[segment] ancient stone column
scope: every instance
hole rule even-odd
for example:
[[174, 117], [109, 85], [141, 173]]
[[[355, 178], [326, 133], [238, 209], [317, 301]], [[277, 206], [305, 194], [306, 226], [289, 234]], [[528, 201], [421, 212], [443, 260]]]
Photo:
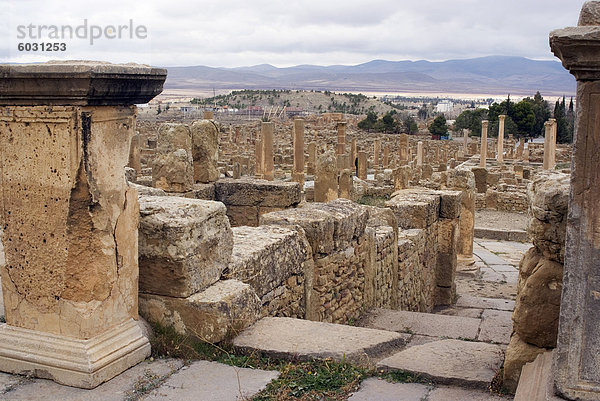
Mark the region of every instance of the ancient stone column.
[[550, 43], [553, 53], [562, 60], [563, 65], [577, 80], [577, 106], [571, 176], [571, 182], [564, 263], [564, 283], [561, 303], [554, 375], [556, 388], [560, 394], [569, 399], [596, 400], [600, 399], [600, 311], [600, 203], [600, 154], [598, 145], [600, 141], [600, 2], [592, 1], [583, 4], [578, 26], [553, 31], [550, 35]]
[[255, 143], [255, 155], [256, 159], [255, 170], [255, 178], [260, 179], [264, 178], [263, 177], [263, 152], [262, 139], [257, 139]]
[[128, 167], [134, 168], [138, 174], [141, 170], [141, 165], [140, 142], [140, 136], [137, 132], [132, 138], [130, 148]]
[[385, 169], [389, 168], [389, 147], [387, 146], [384, 147], [383, 164], [383, 168]]
[[423, 164], [423, 142], [419, 141], [417, 144], [417, 166], [422, 166]]
[[350, 161], [351, 165], [350, 167], [352, 171], [353, 171], [356, 175], [358, 171], [357, 164], [357, 160], [358, 156], [357, 151], [357, 139], [353, 137], [351, 144], [351, 154]]
[[309, 175], [313, 175], [315, 174], [316, 166], [316, 143], [311, 141], [308, 145], [308, 153], [307, 170], [307, 174]]
[[544, 149], [543, 162], [543, 168], [547, 170], [554, 169], [555, 165], [556, 139], [556, 119], [550, 119], [544, 123], [545, 131]]
[[1, 268], [6, 324], [0, 324], [0, 370], [48, 378], [70, 386], [93, 388], [150, 356], [150, 347], [136, 321], [138, 317], [138, 243], [137, 226], [139, 211], [136, 191], [128, 186], [124, 176], [124, 168], [128, 161], [130, 140], [135, 133], [136, 104], [146, 103], [162, 91], [167, 70], [132, 64], [122, 65], [94, 62], [62, 62], [58, 63], [0, 66], [0, 209], [4, 226], [2, 237], [6, 262]]
[[274, 128], [272, 122], [261, 122], [261, 131], [262, 153], [263, 179], [271, 181], [275, 180], [274, 179], [274, 166], [273, 143], [273, 134]]
[[337, 140], [336, 155], [340, 155], [345, 153], [346, 133], [346, 122], [338, 122], [337, 125]]
[[377, 139], [374, 143], [374, 152], [373, 167], [375, 171], [379, 170], [380, 166], [380, 160], [381, 144], [381, 140]]
[[487, 120], [483, 120], [482, 123], [481, 150], [480, 148], [480, 167], [486, 167], [487, 155], [487, 142], [488, 126], [489, 122]]
[[469, 130], [467, 129], [463, 129], [463, 148], [464, 154], [467, 154], [468, 152], [469, 132]]
[[362, 151], [358, 151], [358, 178], [365, 180], [367, 179], [367, 156], [366, 152]]
[[409, 157], [409, 142], [408, 135], [406, 134], [400, 134], [399, 143], [400, 165], [405, 165], [408, 163]]
[[503, 163], [504, 161], [504, 135], [505, 121], [506, 115], [499, 115], [499, 130], [498, 134], [497, 153], [497, 159], [498, 163]]
[[292, 180], [299, 183], [303, 189], [304, 181], [304, 119], [294, 119], [294, 139], [293, 143], [294, 155], [293, 163]]

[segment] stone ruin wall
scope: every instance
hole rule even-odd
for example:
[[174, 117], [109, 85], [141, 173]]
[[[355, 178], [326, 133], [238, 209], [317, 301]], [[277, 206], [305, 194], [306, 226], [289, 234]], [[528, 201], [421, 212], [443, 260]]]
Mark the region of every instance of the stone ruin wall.
[[531, 217], [528, 230], [534, 246], [527, 251], [520, 262], [516, 304], [513, 314], [513, 332], [506, 353], [504, 372], [504, 386], [511, 391], [515, 391], [523, 365], [534, 360], [536, 356], [556, 346], [562, 286], [566, 228], [569, 195], [570, 175], [558, 172], [539, 173], [529, 186], [528, 193]]

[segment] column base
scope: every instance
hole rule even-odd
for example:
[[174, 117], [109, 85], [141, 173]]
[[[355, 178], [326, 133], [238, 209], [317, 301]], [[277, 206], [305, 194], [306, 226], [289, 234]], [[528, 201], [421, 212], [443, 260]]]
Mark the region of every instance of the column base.
[[12, 326], [5, 324], [0, 324], [0, 371], [11, 373], [31, 375], [35, 377], [49, 379], [61, 384], [80, 388], [91, 389], [112, 378], [147, 358], [150, 354], [150, 344], [135, 320], [130, 319], [96, 337], [86, 340], [80, 340]]

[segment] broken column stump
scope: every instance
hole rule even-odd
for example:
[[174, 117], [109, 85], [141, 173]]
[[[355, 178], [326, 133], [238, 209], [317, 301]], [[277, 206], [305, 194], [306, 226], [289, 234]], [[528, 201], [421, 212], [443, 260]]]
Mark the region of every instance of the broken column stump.
[[137, 226], [139, 210], [136, 191], [126, 183], [124, 169], [128, 162], [130, 141], [135, 133], [136, 104], [147, 102], [162, 91], [167, 70], [134, 64], [122, 65], [94, 62], [63, 62], [41, 64], [0, 66], [0, 208], [4, 225], [2, 241], [5, 245], [6, 264], [0, 268], [7, 324], [0, 325], [0, 370], [51, 379], [62, 384], [91, 389], [145, 359], [150, 353], [150, 345], [137, 324], [138, 237]]

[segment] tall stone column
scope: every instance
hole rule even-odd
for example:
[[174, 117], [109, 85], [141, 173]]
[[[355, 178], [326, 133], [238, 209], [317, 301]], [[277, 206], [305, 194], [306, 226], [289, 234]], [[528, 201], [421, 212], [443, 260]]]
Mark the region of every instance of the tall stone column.
[[505, 121], [506, 115], [499, 115], [499, 130], [498, 134], [497, 153], [497, 159], [498, 163], [503, 163], [504, 161], [504, 139]]
[[2, 241], [5, 245], [6, 264], [1, 269], [6, 324], [0, 324], [0, 371], [31, 374], [76, 387], [93, 388], [146, 358], [150, 352], [150, 346], [137, 324], [138, 252], [137, 226], [139, 211], [136, 191], [128, 186], [124, 174], [131, 139], [135, 133], [136, 111], [134, 104], [146, 103], [162, 91], [167, 70], [132, 64], [122, 65], [93, 62], [66, 62], [28, 65], [0, 65], [0, 208], [4, 225]]
[[550, 43], [553, 53], [562, 60], [563, 65], [577, 80], [577, 105], [572, 162], [569, 210], [567, 225], [563, 286], [555, 364], [555, 385], [560, 394], [570, 399], [587, 400], [600, 400], [600, 307], [600, 203], [600, 93], [600, 2], [585, 2], [581, 12], [578, 26], [553, 31], [550, 35]]
[[346, 132], [346, 122], [338, 122], [337, 125], [337, 141], [336, 154], [339, 155], [345, 154]]
[[262, 163], [263, 169], [262, 173], [265, 180], [274, 181], [274, 166], [273, 143], [273, 134], [274, 128], [272, 122], [262, 122], [261, 125], [262, 158]]
[[366, 152], [362, 151], [358, 151], [358, 178], [365, 180], [367, 179], [367, 156]]
[[255, 155], [256, 159], [255, 170], [255, 178], [260, 179], [264, 178], [263, 177], [263, 150], [262, 139], [257, 139], [255, 142]]
[[487, 155], [487, 150], [488, 148], [487, 143], [488, 127], [489, 123], [487, 120], [483, 120], [482, 123], [481, 147], [480, 152], [480, 167], [486, 167]]
[[423, 164], [423, 142], [421, 141], [420, 140], [417, 144], [417, 166], [422, 166]]
[[301, 189], [304, 185], [304, 119], [294, 119], [294, 139], [293, 143], [294, 155], [293, 163], [292, 180], [301, 184]]
[[389, 168], [389, 147], [387, 146], [384, 147], [383, 164], [383, 168], [385, 169]]
[[400, 134], [399, 143], [400, 165], [405, 165], [408, 163], [409, 157], [409, 139], [407, 134]]
[[381, 144], [381, 140], [377, 139], [374, 143], [374, 152], [373, 167], [376, 172], [379, 170], [380, 166], [380, 162]]
[[316, 143], [311, 141], [308, 145], [308, 153], [307, 170], [307, 174], [310, 175], [314, 175], [316, 170]]
[[464, 154], [468, 154], [468, 150], [469, 134], [469, 130], [467, 129], [463, 129], [463, 148]]
[[351, 158], [350, 156], [351, 169], [354, 173], [358, 174], [357, 171], [358, 170], [357, 165], [357, 160], [358, 156], [357, 151], [357, 139], [353, 137], [351, 144]]
[[544, 149], [543, 162], [543, 169], [548, 170], [554, 169], [555, 165], [555, 159], [556, 139], [555, 135], [556, 119], [550, 119], [544, 123], [545, 131]]

